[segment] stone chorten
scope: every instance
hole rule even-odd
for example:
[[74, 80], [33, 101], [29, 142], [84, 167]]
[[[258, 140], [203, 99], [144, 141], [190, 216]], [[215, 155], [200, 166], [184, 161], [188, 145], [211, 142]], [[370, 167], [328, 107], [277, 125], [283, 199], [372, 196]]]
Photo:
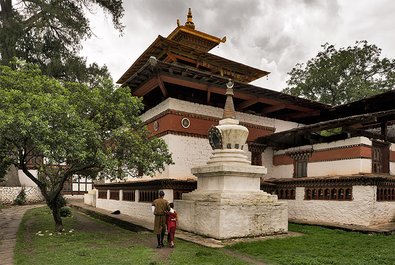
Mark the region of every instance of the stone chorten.
[[286, 202], [279, 202], [276, 195], [271, 195], [260, 190], [260, 180], [267, 172], [266, 168], [261, 166], [252, 166], [243, 150], [249, 133], [247, 128], [239, 124], [233, 105], [233, 82], [229, 80], [226, 93], [227, 97], [224, 110], [223, 119], [219, 121], [219, 125], [212, 127], [209, 131], [209, 141], [213, 151], [212, 155], [206, 165], [192, 168], [192, 172], [197, 178], [197, 189], [190, 193], [183, 194], [183, 200], [176, 201], [176, 207], [179, 214], [179, 227], [184, 230], [219, 239], [243, 237], [250, 237], [282, 233], [286, 233], [288, 229], [288, 211]]

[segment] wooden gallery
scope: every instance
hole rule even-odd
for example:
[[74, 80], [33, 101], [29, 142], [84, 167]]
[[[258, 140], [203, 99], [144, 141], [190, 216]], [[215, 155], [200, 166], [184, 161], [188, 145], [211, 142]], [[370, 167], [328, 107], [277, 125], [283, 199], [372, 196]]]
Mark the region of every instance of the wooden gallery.
[[[309, 223], [324, 223], [369, 226], [395, 221], [395, 90], [354, 102], [334, 107], [252, 85], [253, 81], [270, 73], [209, 53], [209, 51], [226, 40], [196, 30], [189, 11], [185, 25], [179, 25], [166, 37], [158, 36], [122, 76], [117, 83], [130, 87], [132, 94], [143, 98], [145, 109], [141, 117], [154, 137], [161, 137], [166, 143], [173, 156], [174, 164], [167, 166], [164, 171], [153, 178], [144, 176], [124, 182], [97, 184], [94, 190], [85, 195], [85, 203], [109, 210], [119, 210], [123, 213], [138, 216], [143, 220], [152, 220], [150, 203], [158, 196], [158, 190], [164, 190], [168, 201], [174, 201], [177, 209], [177, 200], [182, 200], [183, 194], [196, 190], [196, 178], [191, 172], [191, 168], [205, 164], [213, 153], [208, 140], [208, 132], [211, 127], [217, 125], [222, 116], [225, 103], [226, 85], [230, 78], [234, 83], [234, 94], [233, 98], [237, 118], [249, 131], [247, 143], [243, 148], [252, 164], [267, 167], [267, 173], [261, 180], [261, 190], [277, 195], [279, 200], [288, 203], [288, 220]], [[336, 128], [339, 133], [326, 136], [322, 132]]]

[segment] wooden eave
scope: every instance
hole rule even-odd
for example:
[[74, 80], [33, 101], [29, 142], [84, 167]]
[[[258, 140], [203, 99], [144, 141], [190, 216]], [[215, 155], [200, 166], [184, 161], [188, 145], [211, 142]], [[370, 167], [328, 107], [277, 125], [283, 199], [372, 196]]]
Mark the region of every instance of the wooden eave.
[[196, 69], [200, 65], [210, 69], [215, 69], [219, 71], [227, 71], [234, 74], [233, 79], [245, 82], [251, 82], [268, 74], [269, 72], [258, 69], [218, 56], [205, 52], [199, 51], [188, 46], [165, 38], [159, 35], [154, 42], [148, 47], [132, 65], [121, 77], [117, 82], [118, 83], [124, 85], [130, 78], [132, 76], [143, 67], [151, 56], [155, 57], [159, 60], [165, 59], [169, 53], [174, 53], [190, 59], [196, 64]]
[[[300, 146], [332, 141], [337, 140], [346, 139], [350, 137], [363, 136], [373, 139], [377, 139], [385, 141], [389, 141], [395, 143], [395, 138], [386, 136], [378, 133], [373, 133], [365, 130], [364, 126], [375, 122], [380, 119], [387, 118], [394, 120], [395, 109], [371, 113], [366, 113], [332, 120], [320, 122], [313, 124], [306, 125], [302, 127], [276, 133], [266, 136], [261, 137], [256, 140], [257, 143], [272, 147], [276, 149], [283, 149]], [[323, 130], [333, 129], [333, 128], [343, 127], [342, 134], [328, 137], [321, 136], [319, 132]]]
[[206, 33], [192, 29], [188, 27], [180, 25], [175, 29], [168, 35], [167, 39], [172, 40], [177, 39], [178, 36], [182, 33], [190, 34], [210, 43], [212, 43], [211, 44], [208, 50], [206, 50], [207, 52], [218, 45], [222, 42], [225, 42], [224, 38], [222, 39]]
[[[156, 61], [155, 67], [147, 63], [133, 76], [123, 85], [128, 85], [131, 89], [133, 95], [143, 97], [150, 92], [160, 86], [159, 82], [177, 85], [207, 92], [207, 101], [209, 102], [213, 93], [217, 94], [224, 95], [228, 78], [210, 73], [205, 71], [201, 71], [196, 68]], [[286, 110], [291, 113], [310, 113], [310, 115], [318, 115], [321, 110], [330, 106], [304, 99], [241, 82], [235, 81], [234, 87], [235, 99], [239, 99], [240, 103], [235, 106], [238, 111], [244, 111], [249, 107], [256, 104], [261, 104], [265, 106], [258, 115], [276, 118], [277, 112]], [[161, 88], [163, 96], [166, 98], [167, 92]]]
[[[321, 112], [320, 116], [312, 117], [307, 117], [304, 119], [301, 118], [303, 124], [311, 124], [316, 123], [320, 121], [325, 121], [342, 118], [344, 117], [382, 111], [389, 110], [393, 109], [395, 105], [395, 90], [391, 90], [386, 92], [370, 97], [364, 99], [341, 105], [329, 108]], [[380, 122], [386, 119], [392, 120], [393, 117], [388, 116], [380, 119]]]

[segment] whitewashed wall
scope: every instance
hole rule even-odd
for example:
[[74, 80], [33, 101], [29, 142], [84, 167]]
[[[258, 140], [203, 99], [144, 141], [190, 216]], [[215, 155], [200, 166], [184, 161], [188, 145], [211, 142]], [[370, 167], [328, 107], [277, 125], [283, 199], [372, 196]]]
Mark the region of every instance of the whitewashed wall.
[[[322, 176], [341, 175], [345, 175], [367, 173], [371, 173], [372, 164], [371, 163], [371, 159], [351, 159], [332, 161], [309, 162], [307, 168], [307, 176], [311, 177]], [[366, 137], [355, 137], [349, 139], [337, 141], [330, 143], [323, 143], [312, 145], [298, 147], [275, 151], [274, 150], [274, 155], [281, 155], [287, 152], [294, 152], [300, 150], [312, 149], [316, 151], [346, 146], [363, 144], [371, 146], [372, 142]], [[273, 166], [273, 170], [268, 173], [267, 177], [278, 178], [293, 178], [293, 164], [285, 165]], [[339, 149], [339, 152], [345, 151]], [[266, 152], [271, 150], [264, 151]]]
[[[172, 98], [168, 98], [153, 108], [141, 115], [141, 120], [146, 121], [159, 114], [169, 109], [191, 113], [201, 115], [209, 116], [215, 118], [222, 118], [223, 114], [223, 108], [214, 107], [196, 103], [181, 100]], [[277, 120], [272, 118], [264, 117], [246, 113], [236, 112], [236, 118], [242, 122], [244, 122], [264, 126], [272, 127], [276, 128], [276, 132], [291, 129], [302, 125], [292, 122]]]
[[[391, 175], [395, 175], [395, 162], [390, 162], [390, 173]], [[395, 151], [395, 144], [391, 144], [390, 149], [391, 151]]]
[[[174, 135], [169, 134], [161, 137], [169, 147], [169, 151], [173, 154], [174, 165], [167, 166], [164, 172], [155, 176], [161, 178], [170, 178], [185, 179], [194, 177], [190, 172], [192, 167], [205, 165], [211, 155], [212, 151], [207, 139], [194, 137]], [[223, 113], [223, 109], [219, 108], [180, 100], [172, 98], [168, 98], [155, 107], [141, 115], [142, 120], [146, 121], [159, 114], [169, 109], [218, 118], [222, 118]], [[278, 120], [245, 113], [237, 112], [235, 117], [242, 122], [263, 126], [274, 127], [276, 132], [291, 129], [301, 125], [296, 123]], [[263, 165], [268, 168], [268, 172], [271, 172], [273, 167], [272, 158], [272, 149], [268, 149], [263, 155]], [[251, 156], [246, 145], [244, 149], [250, 160]], [[152, 179], [146, 176], [137, 180]], [[132, 181], [137, 179], [127, 179]]]
[[[118, 210], [123, 214], [129, 215], [138, 220], [145, 223], [153, 224], [154, 218], [152, 211], [152, 202], [138, 202], [138, 190], [136, 190], [136, 201], [128, 201], [118, 200], [102, 199], [98, 198], [98, 192], [96, 192], [96, 207], [107, 210], [112, 212]], [[173, 190], [168, 190], [164, 189], [165, 195], [164, 199], [166, 199], [169, 203], [173, 201]], [[123, 197], [120, 193], [120, 199]], [[109, 191], [107, 196], [109, 199]]]
[[376, 197], [377, 187], [373, 186], [353, 186], [353, 201], [347, 201], [315, 200], [304, 200], [305, 187], [296, 187], [296, 196], [295, 200], [287, 200], [289, 212], [289, 219], [302, 222], [321, 223], [329, 223], [351, 225], [356, 225], [367, 226], [384, 223], [393, 222], [395, 218], [395, 202], [377, 202]]

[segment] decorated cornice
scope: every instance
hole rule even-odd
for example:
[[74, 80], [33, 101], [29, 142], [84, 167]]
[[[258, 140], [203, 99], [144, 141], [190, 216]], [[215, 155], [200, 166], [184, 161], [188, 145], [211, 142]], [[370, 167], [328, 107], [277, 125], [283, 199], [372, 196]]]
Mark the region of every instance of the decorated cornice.
[[302, 187], [317, 187], [317, 188], [334, 187], [364, 186], [395, 187], [395, 176], [365, 175], [356, 175], [354, 176], [349, 176], [327, 177], [308, 177], [304, 178], [282, 179], [266, 179], [261, 183], [261, 187], [273, 189], [281, 188]]
[[309, 148], [311, 149], [296, 150], [291, 152], [286, 152], [286, 155], [290, 156], [293, 160], [308, 160], [308, 159], [314, 151], [313, 148]]

